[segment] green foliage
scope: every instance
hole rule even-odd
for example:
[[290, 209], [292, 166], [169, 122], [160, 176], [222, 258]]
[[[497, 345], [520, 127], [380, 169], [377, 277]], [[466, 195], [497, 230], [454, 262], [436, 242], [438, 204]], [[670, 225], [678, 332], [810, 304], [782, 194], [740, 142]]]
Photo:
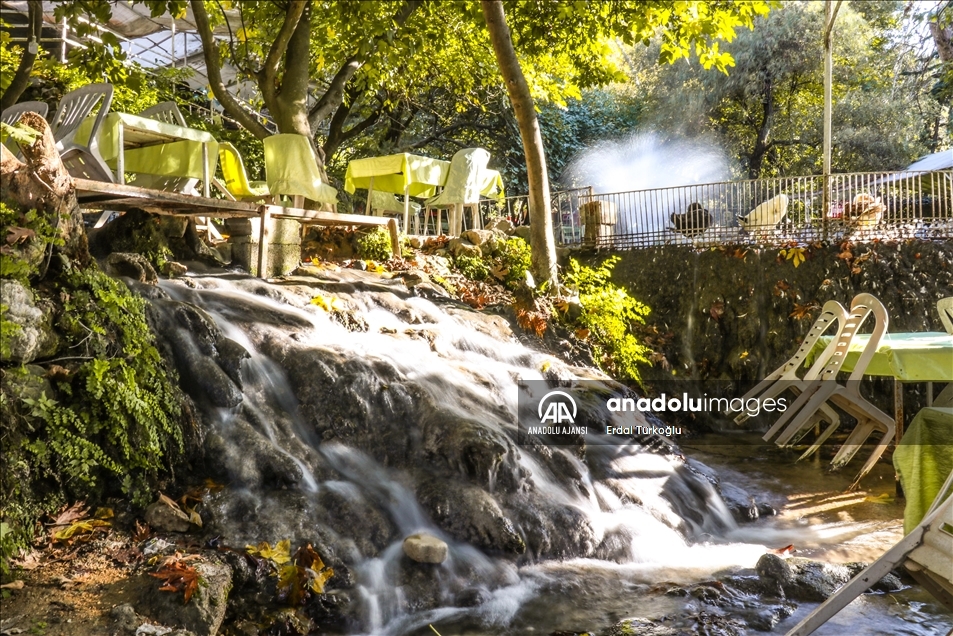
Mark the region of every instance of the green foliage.
[[68, 367], [51, 377], [49, 384], [22, 368], [4, 368], [3, 429], [4, 460], [0, 498], [3, 518], [11, 523], [21, 544], [29, 540], [34, 521], [67, 499], [99, 498], [109, 492], [121, 493], [138, 505], [149, 503], [158, 474], [169, 467], [172, 458], [184, 448], [181, 405], [183, 399], [174, 370], [164, 363], [145, 318], [145, 301], [121, 283], [93, 267], [85, 270], [68, 268], [56, 277], [43, 280], [43, 291], [63, 303], [56, 327], [69, 345]]
[[454, 258], [454, 265], [463, 275], [472, 280], [485, 280], [490, 274], [490, 269], [486, 262], [480, 257], [462, 254]]
[[382, 261], [390, 260], [392, 253], [390, 235], [386, 229], [382, 227], [378, 227], [372, 231], [360, 237], [357, 241], [358, 253], [361, 258]]
[[0, 230], [7, 239], [7, 244], [0, 246], [0, 279], [14, 279], [26, 284], [30, 277], [38, 273], [36, 269], [38, 259], [42, 258], [51, 245], [60, 245], [64, 242], [55, 229], [35, 208], [22, 213], [0, 201]]
[[570, 319], [567, 310], [565, 319], [578, 328], [588, 330], [588, 336], [593, 342], [597, 362], [602, 369], [617, 379], [640, 382], [639, 364], [648, 363], [647, 355], [651, 351], [639, 342], [632, 332], [634, 324], [644, 324], [644, 319], [651, 309], [632, 298], [625, 289], [614, 284], [611, 280], [612, 270], [620, 258], [615, 255], [606, 260], [597, 268], [591, 268], [571, 259], [564, 277], [565, 284], [576, 289], [582, 310], [577, 317]]
[[9, 562], [15, 553], [16, 547], [14, 540], [13, 532], [9, 524], [4, 522], [0, 522], [0, 575], [6, 577], [10, 572]]
[[[736, 62], [729, 75], [706, 72], [685, 62], [663, 68], [637, 56], [629, 56], [631, 78], [641, 87], [645, 98], [642, 126], [664, 134], [711, 135], [740, 165], [738, 176], [749, 178], [819, 174], [822, 166], [822, 131], [823, 91], [822, 48], [823, 3], [785, 3], [783, 10], [771, 12], [753, 32], [743, 31], [726, 48]], [[833, 167], [835, 171], [872, 171], [903, 168], [918, 156], [931, 152], [950, 110], [930, 98], [919, 66], [927, 66], [908, 51], [909, 35], [899, 27], [904, 7], [887, 3], [846, 3], [840, 8], [834, 30], [833, 137]]]
[[500, 244], [498, 258], [505, 274], [503, 276], [503, 282], [506, 287], [514, 289], [525, 279], [526, 273], [531, 267], [531, 252], [530, 245], [520, 237], [513, 236], [508, 238]]

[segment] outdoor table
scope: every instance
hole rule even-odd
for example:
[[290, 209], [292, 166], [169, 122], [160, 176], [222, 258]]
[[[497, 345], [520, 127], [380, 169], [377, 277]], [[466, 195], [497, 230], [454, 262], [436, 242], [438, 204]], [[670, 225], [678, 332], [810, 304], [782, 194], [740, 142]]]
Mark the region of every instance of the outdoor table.
[[[903, 423], [902, 382], [928, 382], [928, 404], [932, 404], [932, 381], [953, 382], [953, 335], [941, 332], [920, 332], [915, 333], [893, 333], [885, 334], [864, 373], [868, 375], [894, 378], [894, 402], [896, 426], [896, 441], [898, 446], [903, 436]], [[869, 339], [869, 334], [856, 334], [851, 343], [840, 371], [851, 372]], [[810, 366], [831, 340], [830, 335], [818, 339], [805, 361], [806, 366]]]
[[894, 453], [893, 463], [901, 482], [906, 498], [904, 514], [904, 533], [908, 533], [918, 525], [939, 491], [946, 477], [953, 469], [953, 408], [925, 407], [918, 412]]
[[[201, 179], [203, 183], [203, 195], [209, 197], [210, 182], [218, 161], [218, 143], [211, 133], [126, 113], [112, 112], [106, 115], [99, 133], [99, 148], [101, 156], [111, 167], [115, 165], [116, 181], [122, 185], [126, 171], [161, 176]], [[88, 118], [77, 133], [77, 138], [81, 140], [87, 139], [94, 120]]]
[[451, 162], [405, 153], [375, 157], [354, 160], [349, 162], [346, 172], [344, 189], [351, 194], [358, 188], [366, 188], [368, 192], [368, 201], [371, 201], [374, 189], [395, 194], [404, 194], [404, 232], [408, 231], [410, 205], [409, 196], [428, 197], [433, 195], [436, 187], [445, 184]]

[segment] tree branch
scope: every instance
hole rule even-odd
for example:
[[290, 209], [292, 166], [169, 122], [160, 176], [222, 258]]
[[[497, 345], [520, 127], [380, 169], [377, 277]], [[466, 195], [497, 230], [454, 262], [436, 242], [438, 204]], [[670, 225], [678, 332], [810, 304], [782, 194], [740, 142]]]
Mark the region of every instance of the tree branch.
[[[24, 49], [20, 62], [12, 80], [0, 99], [0, 110], [5, 109], [15, 104], [29, 84], [30, 77], [37, 54], [41, 37], [43, 12], [41, 0], [29, 0], [28, 5], [29, 36], [28, 40], [31, 40]], [[30, 49], [30, 43], [33, 43], [33, 53]]]
[[[366, 55], [358, 52], [349, 57], [335, 75], [324, 94], [311, 109], [308, 118], [312, 131], [339, 106], [343, 100], [345, 86], [361, 67], [365, 61]], [[422, 0], [407, 0], [392, 20], [399, 29], [417, 8], [422, 4]], [[376, 37], [375, 42], [386, 37], [386, 33]]]
[[203, 0], [191, 0], [190, 4], [194, 14], [196, 28], [201, 38], [207, 70], [207, 74], [212, 91], [227, 113], [236, 121], [257, 137], [263, 139], [271, 134], [226, 88], [221, 73], [221, 66]]
[[258, 82], [267, 103], [271, 103], [276, 97], [276, 77], [281, 60], [287, 50], [290, 41], [296, 29], [307, 4], [304, 0], [292, 0], [286, 10], [284, 21], [280, 30], [268, 53], [264, 64], [257, 74]]
[[[401, 150], [405, 150], [421, 148], [451, 132], [462, 129], [466, 129], [494, 131], [499, 129], [497, 125], [481, 124], [474, 122], [466, 121], [452, 124], [436, 131], [424, 138], [407, 145], [399, 147]], [[460, 143], [453, 140], [449, 140], [455, 143]]]

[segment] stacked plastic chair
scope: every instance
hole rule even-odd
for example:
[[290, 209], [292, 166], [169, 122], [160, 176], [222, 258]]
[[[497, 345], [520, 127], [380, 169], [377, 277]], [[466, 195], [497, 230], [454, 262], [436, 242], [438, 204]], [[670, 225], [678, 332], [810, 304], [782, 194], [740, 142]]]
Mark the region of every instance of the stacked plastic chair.
[[[751, 399], [758, 398], [764, 400], [775, 397], [788, 390], [800, 395], [812, 381], [818, 378], [835, 348], [837, 340], [847, 320], [847, 312], [841, 304], [835, 301], [828, 301], [825, 305], [796, 352], [791, 358], [743, 396], [742, 400], [746, 403]], [[805, 459], [815, 452], [839, 426], [840, 419], [836, 411], [824, 403], [813, 416], [812, 421], [825, 421], [828, 425], [815, 442], [799, 459]], [[803, 365], [807, 357], [821, 336], [830, 329], [835, 324], [837, 328], [836, 333], [821, 355], [817, 357], [813, 364], [803, 377], [798, 377], [797, 372]], [[772, 426], [762, 438], [769, 442], [783, 426], [783, 421]], [[743, 412], [734, 418], [738, 425], [749, 419], [747, 412]]]
[[[858, 423], [832, 461], [834, 468], [845, 466], [860, 449], [866, 439], [876, 432], [883, 434], [878, 444], [851, 485], [851, 491], [871, 469], [886, 449], [895, 433], [895, 421], [861, 395], [859, 389], [860, 382], [887, 329], [888, 319], [886, 310], [881, 302], [870, 294], [862, 293], [854, 297], [846, 322], [835, 340], [832, 353], [818, 376], [806, 386], [801, 394], [785, 412], [773, 428], [785, 427], [775, 443], [786, 446], [805, 426], [810, 426], [812, 417], [823, 407], [830, 403], [855, 417]], [[846, 359], [850, 345], [860, 327], [872, 314], [875, 321], [874, 328], [845, 385], [838, 383], [836, 377]]]

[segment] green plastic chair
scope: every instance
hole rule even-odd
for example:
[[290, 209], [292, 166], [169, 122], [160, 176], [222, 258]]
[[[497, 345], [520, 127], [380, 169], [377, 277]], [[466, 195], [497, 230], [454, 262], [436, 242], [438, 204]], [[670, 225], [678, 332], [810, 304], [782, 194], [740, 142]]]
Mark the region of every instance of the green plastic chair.
[[242, 158], [237, 149], [230, 142], [219, 142], [219, 162], [221, 167], [225, 188], [236, 200], [257, 199], [270, 196], [270, 191], [265, 181], [249, 181]]
[[[264, 148], [267, 186], [272, 196], [288, 196], [294, 199], [307, 199], [318, 202], [330, 204], [336, 208], [337, 200], [337, 189], [323, 182], [310, 140], [302, 135], [292, 134], [278, 134], [263, 139]], [[300, 207], [299, 201], [295, 200], [295, 206]]]

